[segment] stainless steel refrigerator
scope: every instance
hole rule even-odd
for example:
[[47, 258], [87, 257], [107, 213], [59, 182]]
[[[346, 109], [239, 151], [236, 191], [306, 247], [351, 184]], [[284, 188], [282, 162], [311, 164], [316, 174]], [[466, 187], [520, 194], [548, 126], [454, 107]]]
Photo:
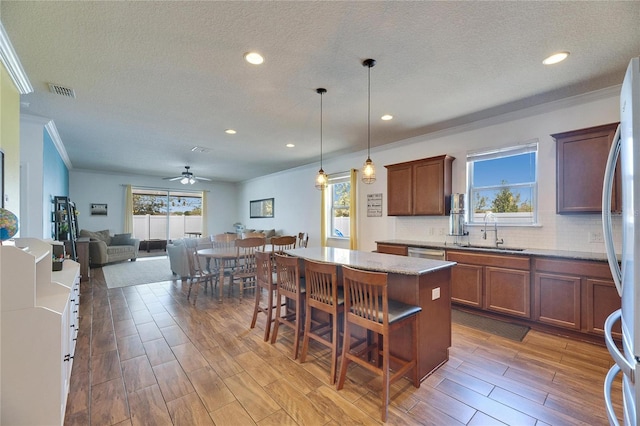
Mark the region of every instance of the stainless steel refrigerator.
[[[622, 371], [622, 387], [624, 411], [623, 416], [625, 425], [638, 425], [638, 398], [640, 394], [640, 370], [638, 366], [640, 358], [640, 226], [635, 227], [635, 223], [640, 220], [640, 58], [633, 58], [630, 62], [624, 78], [620, 98], [620, 123], [609, 155], [603, 188], [603, 224], [608, 261], [618, 292], [621, 297], [621, 308], [610, 315], [605, 323], [605, 341], [615, 364], [606, 376], [604, 388], [604, 396], [609, 422], [613, 425], [619, 425], [611, 400], [612, 385], [617, 375]], [[621, 258], [617, 259], [612, 235], [611, 204], [611, 196], [613, 177], [618, 156], [620, 160], [622, 187], [622, 237]], [[612, 326], [621, 320], [622, 338], [622, 350], [618, 349], [612, 337]]]

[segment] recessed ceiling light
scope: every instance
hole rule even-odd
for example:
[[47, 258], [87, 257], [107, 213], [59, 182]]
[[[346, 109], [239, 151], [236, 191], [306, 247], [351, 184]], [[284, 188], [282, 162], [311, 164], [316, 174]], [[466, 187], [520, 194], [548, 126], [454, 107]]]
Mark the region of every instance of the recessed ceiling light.
[[382, 116], [381, 119], [385, 121], [392, 120], [393, 118], [393, 116], [389, 114], [386, 114]]
[[251, 64], [258, 65], [263, 64], [264, 60], [263, 56], [256, 52], [249, 52], [244, 55], [245, 60]]
[[550, 65], [558, 63], [564, 60], [569, 56], [570, 52], [566, 51], [562, 51], [564, 52], [559, 52], [552, 55], [548, 57], [541, 62], [546, 65]]
[[295, 144], [291, 143], [287, 143], [286, 146], [286, 147], [291, 148], [295, 147]]
[[226, 128], [225, 133], [232, 135], [238, 133], [233, 129], [227, 129]]

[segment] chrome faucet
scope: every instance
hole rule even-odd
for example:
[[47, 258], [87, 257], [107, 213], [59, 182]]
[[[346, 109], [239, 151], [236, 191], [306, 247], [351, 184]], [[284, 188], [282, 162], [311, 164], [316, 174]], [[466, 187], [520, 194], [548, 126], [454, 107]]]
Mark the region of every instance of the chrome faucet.
[[486, 211], [484, 218], [484, 226], [482, 238], [486, 240], [487, 238], [487, 224], [490, 220], [494, 223], [494, 227], [493, 231], [495, 236], [495, 247], [498, 248], [500, 244], [505, 244], [502, 238], [498, 239], [497, 221], [495, 215], [490, 211]]

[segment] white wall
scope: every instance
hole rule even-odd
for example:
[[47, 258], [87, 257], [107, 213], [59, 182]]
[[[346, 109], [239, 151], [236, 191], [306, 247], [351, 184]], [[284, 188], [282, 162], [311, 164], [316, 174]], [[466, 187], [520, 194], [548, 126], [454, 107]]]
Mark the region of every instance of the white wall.
[[[515, 112], [463, 126], [399, 142], [372, 150], [371, 156], [377, 168], [377, 181], [370, 185], [358, 184], [358, 230], [360, 250], [375, 250], [375, 240], [402, 239], [441, 242], [447, 241], [448, 217], [387, 217], [386, 171], [384, 165], [445, 154], [454, 155], [453, 172], [453, 192], [466, 192], [466, 155], [468, 151], [492, 147], [507, 146], [535, 139], [539, 140], [539, 227], [499, 227], [499, 236], [505, 240], [505, 246], [595, 252], [604, 252], [603, 243], [588, 243], [588, 233], [602, 230], [600, 215], [556, 215], [556, 144], [550, 134], [619, 121], [619, 86], [589, 94]], [[319, 164], [313, 164], [245, 182], [240, 186], [238, 211], [242, 222], [250, 228], [274, 228], [283, 230], [287, 233], [308, 232], [310, 236], [309, 246], [319, 246], [320, 218], [320, 194], [314, 187], [314, 180]], [[338, 158], [325, 158], [323, 168], [329, 174], [361, 167], [367, 153], [363, 151]], [[271, 219], [248, 219], [248, 200], [275, 197], [275, 217]], [[366, 217], [366, 194], [383, 193], [383, 217]], [[471, 243], [487, 244], [480, 237], [480, 228], [470, 228]], [[614, 231], [619, 234], [619, 220], [614, 220]], [[616, 241], [620, 241], [620, 234], [616, 236]]]
[[[43, 157], [43, 138], [44, 126], [51, 120], [46, 118], [27, 115], [21, 115], [20, 123], [21, 193], [20, 201], [21, 205], [20, 209], [23, 213], [20, 219], [20, 235], [41, 238], [51, 238], [51, 222], [50, 213], [46, 216], [43, 211], [51, 212], [51, 205], [43, 204], [43, 176], [44, 172]], [[45, 227], [44, 220], [48, 219], [47, 227]]]
[[[69, 194], [70, 199], [76, 203], [76, 207], [79, 212], [78, 221], [79, 228], [95, 231], [109, 229], [112, 234], [124, 232], [124, 209], [125, 185], [130, 184], [136, 186], [160, 189], [207, 191], [207, 205], [208, 211], [207, 230], [208, 234], [214, 234], [233, 231], [233, 225], [239, 218], [237, 210], [237, 185], [232, 183], [208, 182], [199, 182], [186, 188], [178, 182], [169, 182], [157, 177], [136, 175], [114, 174], [72, 169], [70, 173]], [[108, 204], [108, 216], [90, 216], [90, 207], [92, 203]]]

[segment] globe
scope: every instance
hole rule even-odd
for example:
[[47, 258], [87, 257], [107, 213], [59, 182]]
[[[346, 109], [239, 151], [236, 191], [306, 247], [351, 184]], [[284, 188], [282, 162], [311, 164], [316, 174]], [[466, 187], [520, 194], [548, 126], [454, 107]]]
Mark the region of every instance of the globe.
[[0, 240], [2, 241], [7, 240], [13, 237], [17, 234], [18, 230], [18, 219], [16, 215], [10, 211], [0, 207]]

